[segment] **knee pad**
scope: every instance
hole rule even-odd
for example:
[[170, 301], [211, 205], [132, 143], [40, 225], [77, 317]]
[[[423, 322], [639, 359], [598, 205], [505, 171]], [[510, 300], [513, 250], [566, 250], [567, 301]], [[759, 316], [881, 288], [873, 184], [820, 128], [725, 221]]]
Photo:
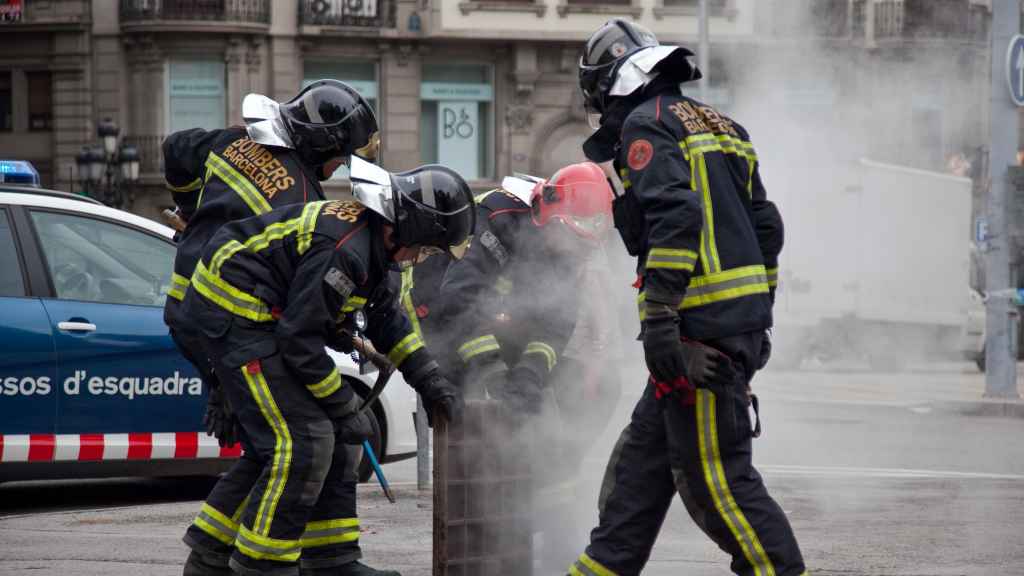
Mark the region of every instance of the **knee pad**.
[[310, 459], [306, 475], [305, 484], [300, 500], [303, 504], [312, 505], [316, 502], [332, 462], [335, 446], [334, 428], [329, 420], [325, 419], [308, 424], [304, 440], [310, 444]]

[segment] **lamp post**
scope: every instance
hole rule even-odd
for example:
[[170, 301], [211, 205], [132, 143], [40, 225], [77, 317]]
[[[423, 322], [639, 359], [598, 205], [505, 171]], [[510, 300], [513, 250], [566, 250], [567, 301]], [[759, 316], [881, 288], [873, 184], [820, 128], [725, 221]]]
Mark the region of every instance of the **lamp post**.
[[134, 201], [134, 186], [139, 179], [140, 157], [137, 148], [133, 145], [124, 143], [118, 144], [119, 128], [110, 118], [106, 118], [97, 125], [97, 133], [101, 143], [86, 146], [76, 155], [77, 179], [83, 194], [98, 199], [107, 205], [117, 208], [131, 208]]

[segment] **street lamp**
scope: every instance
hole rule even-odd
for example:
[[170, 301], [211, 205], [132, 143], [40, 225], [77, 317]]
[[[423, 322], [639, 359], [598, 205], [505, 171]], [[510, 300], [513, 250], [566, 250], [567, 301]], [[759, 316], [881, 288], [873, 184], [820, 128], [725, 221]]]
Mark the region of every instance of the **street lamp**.
[[126, 207], [130, 208], [134, 201], [134, 184], [139, 180], [140, 156], [136, 146], [124, 143], [118, 146], [119, 128], [111, 118], [104, 118], [97, 126], [97, 132], [101, 143], [83, 147], [75, 158], [78, 169], [78, 180], [84, 195], [97, 198], [106, 204], [117, 208]]

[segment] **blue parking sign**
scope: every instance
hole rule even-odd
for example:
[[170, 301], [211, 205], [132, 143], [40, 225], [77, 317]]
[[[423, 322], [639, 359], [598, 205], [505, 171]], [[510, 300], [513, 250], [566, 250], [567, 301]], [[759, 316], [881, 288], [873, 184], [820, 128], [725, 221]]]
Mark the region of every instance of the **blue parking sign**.
[[1017, 106], [1024, 106], [1024, 36], [1018, 34], [1013, 37], [1009, 45], [1007, 55], [1007, 75], [1011, 98]]

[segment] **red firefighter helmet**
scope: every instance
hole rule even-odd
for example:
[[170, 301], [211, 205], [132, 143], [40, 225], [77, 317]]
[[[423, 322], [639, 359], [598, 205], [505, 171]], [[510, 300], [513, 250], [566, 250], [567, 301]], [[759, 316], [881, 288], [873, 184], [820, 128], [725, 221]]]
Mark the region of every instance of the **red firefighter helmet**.
[[548, 180], [537, 183], [531, 196], [531, 210], [533, 222], [539, 226], [545, 226], [553, 219], [563, 223], [579, 236], [589, 239], [599, 239], [610, 228], [612, 221], [612, 206], [613, 192], [601, 168], [595, 163], [585, 162], [570, 165], [560, 169]]

